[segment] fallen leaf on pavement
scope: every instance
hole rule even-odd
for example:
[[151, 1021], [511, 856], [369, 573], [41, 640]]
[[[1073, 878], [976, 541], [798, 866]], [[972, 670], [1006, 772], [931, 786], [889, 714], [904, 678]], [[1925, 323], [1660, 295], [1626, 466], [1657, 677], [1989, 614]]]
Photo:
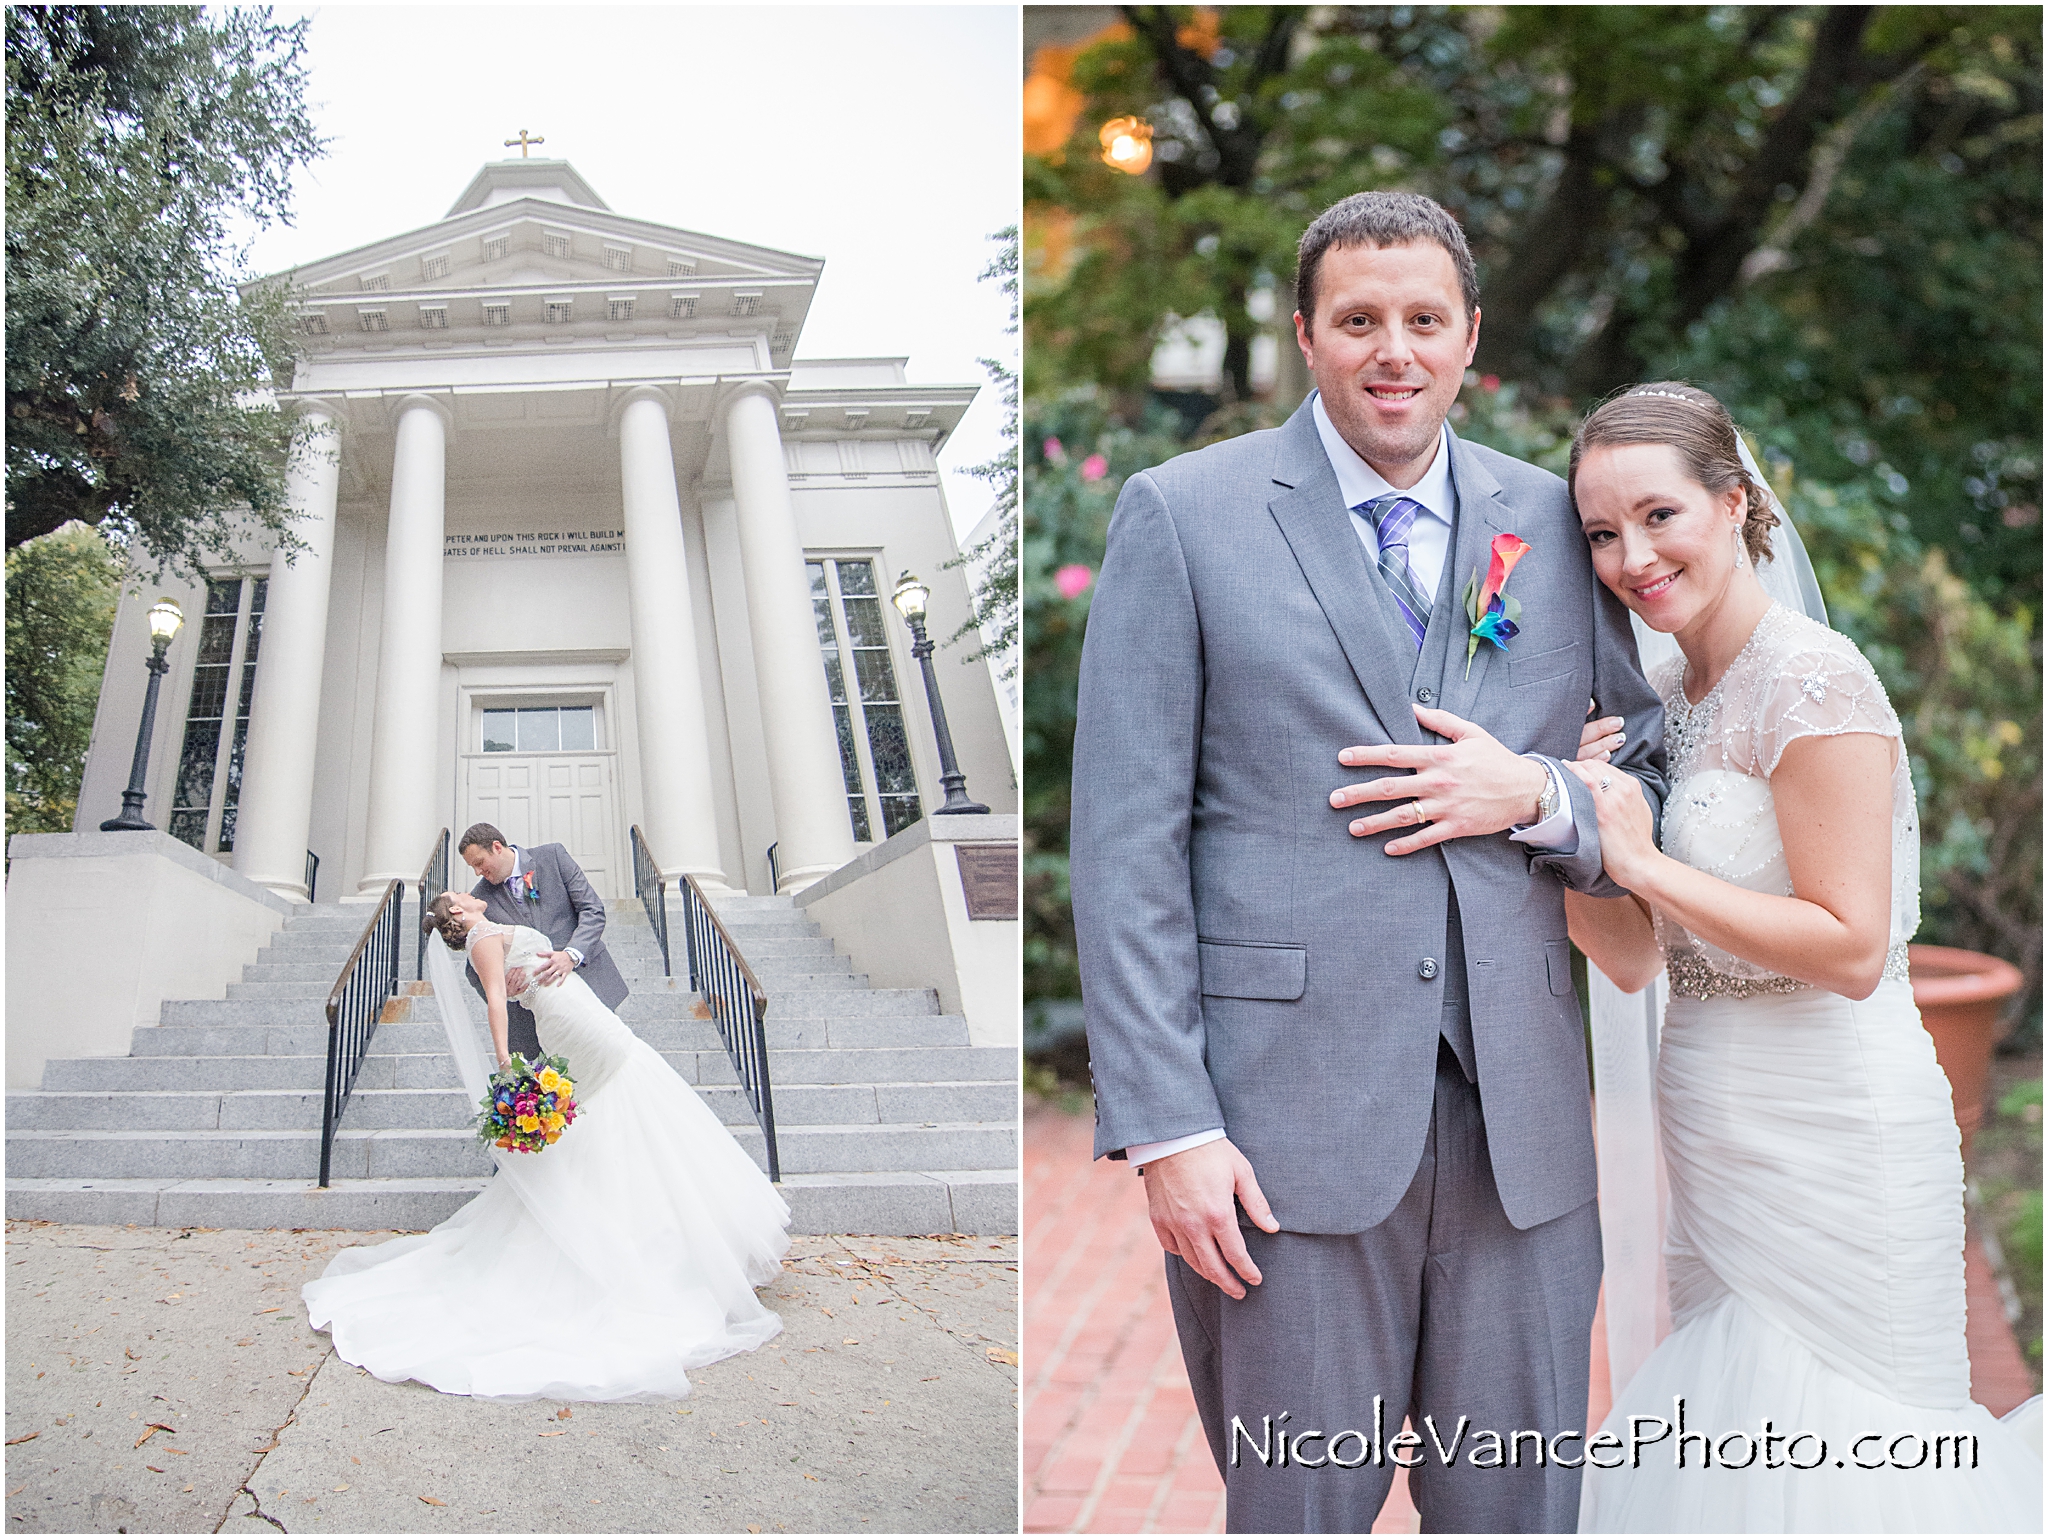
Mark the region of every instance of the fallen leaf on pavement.
[[244, 1338], [234, 1343], [238, 1347], [244, 1347], [254, 1344], [254, 1338]]
[[538, 1437], [558, 1437], [566, 1434], [566, 1429], [540, 1433]]
[[272, 1306], [272, 1307], [254, 1312], [258, 1316], [277, 1313], [283, 1306]]
[[570, 1420], [573, 1414], [571, 1408], [565, 1407], [556, 1412], [556, 1419], [561, 1420]]
[[360, 1465], [362, 1461], [356, 1456], [351, 1456], [351, 1462]]
[[39, 1431], [32, 1431], [20, 1437], [6, 1440], [4, 1446], [12, 1446], [29, 1441], [39, 1436]]
[[166, 1445], [163, 1451], [175, 1455], [180, 1455], [189, 1456], [189, 1451], [180, 1449]]
[[140, 1354], [130, 1349], [124, 1348], [125, 1355], [131, 1361], [139, 1360]]
[[332, 1488], [335, 1493], [345, 1492], [350, 1489], [349, 1484], [342, 1484]]
[[858, 1338], [844, 1338], [842, 1344], [847, 1345], [859, 1344]]
[[992, 1347], [987, 1349], [987, 1358], [992, 1363], [1002, 1363], [1012, 1366], [1019, 1366], [1019, 1354], [1013, 1351]]
[[424, 1503], [438, 1507], [445, 1507], [446, 1503], [437, 1499], [423, 1495], [418, 1498]]
[[278, 1446], [277, 1442], [274, 1440], [266, 1444], [251, 1450], [252, 1453], [267, 1453], [275, 1450]]
[[195, 1488], [193, 1484], [189, 1484], [185, 1487], [181, 1489], [183, 1493], [189, 1493], [193, 1492]]
[[933, 1382], [938, 1381], [939, 1376], [928, 1376], [919, 1380], [919, 1382]]
[[164, 1470], [160, 1467], [145, 1465], [145, 1469], [155, 1473], [164, 1473]]
[[26, 1488], [26, 1481], [24, 1484], [15, 1488], [7, 1493], [10, 1498], [14, 1495], [16, 1495]]

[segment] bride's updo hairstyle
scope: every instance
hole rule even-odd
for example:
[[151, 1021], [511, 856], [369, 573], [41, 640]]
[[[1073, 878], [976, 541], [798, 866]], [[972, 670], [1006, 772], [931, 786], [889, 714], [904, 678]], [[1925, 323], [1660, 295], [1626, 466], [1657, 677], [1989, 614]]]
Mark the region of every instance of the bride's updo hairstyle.
[[1736, 430], [1727, 411], [1713, 395], [1682, 382], [1658, 382], [1634, 386], [1597, 407], [1580, 426], [1572, 444], [1567, 480], [1576, 505], [1576, 476], [1584, 455], [1593, 449], [1630, 445], [1665, 445], [1677, 452], [1690, 477], [1717, 498], [1738, 485], [1747, 493], [1747, 513], [1742, 538], [1753, 563], [1771, 559], [1771, 531], [1780, 521], [1771, 492], [1748, 473], [1741, 460]]
[[451, 893], [444, 892], [431, 901], [421, 921], [421, 931], [438, 933], [450, 950], [464, 950], [465, 934], [460, 912], [456, 907]]

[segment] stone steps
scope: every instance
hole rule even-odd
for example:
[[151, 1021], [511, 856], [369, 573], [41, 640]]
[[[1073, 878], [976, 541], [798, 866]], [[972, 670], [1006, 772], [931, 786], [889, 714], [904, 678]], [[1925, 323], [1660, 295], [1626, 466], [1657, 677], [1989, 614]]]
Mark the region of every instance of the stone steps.
[[[34, 1177], [214, 1177], [285, 1179], [318, 1171], [320, 1145], [317, 1097], [311, 1097], [313, 1127], [239, 1128], [8, 1129], [8, 1175]], [[778, 1122], [778, 1143], [784, 1172], [810, 1173], [937, 1168], [1014, 1168], [1017, 1158], [1016, 1128], [978, 1124], [851, 1124], [789, 1125]], [[356, 1177], [488, 1176], [495, 1167], [466, 1126], [372, 1128], [354, 1127], [354, 1103], [333, 1145], [332, 1173]], [[765, 1163], [762, 1136], [752, 1124], [730, 1131], [758, 1164]]]
[[[8, 1094], [8, 1216], [85, 1222], [424, 1228], [448, 1216], [479, 1189], [491, 1166], [474, 1141], [432, 993], [407, 979], [377, 1029], [335, 1144], [333, 1188], [314, 1189], [325, 1072], [325, 1001], [369, 914], [359, 906], [301, 909], [219, 1000], [169, 1001], [123, 1059], [51, 1059], [40, 1090]], [[786, 898], [721, 899], [720, 916], [769, 994], [767, 1023], [784, 1185], [797, 1232], [890, 1233], [1015, 1232], [1018, 1145], [1015, 1052], [970, 1046], [964, 1020], [939, 1014], [932, 990], [874, 990]], [[665, 976], [659, 949], [637, 902], [613, 905], [606, 942], [632, 992], [619, 1014], [699, 1091], [755, 1161], [765, 1166], [765, 1145], [706, 1007], [681, 976]], [[672, 968], [686, 975], [680, 906], [671, 904]], [[401, 977], [412, 972], [413, 927], [402, 923]]]
[[[331, 1187], [320, 1189], [307, 1179], [38, 1178], [10, 1176], [7, 1182], [7, 1217], [27, 1220], [171, 1227], [423, 1230], [442, 1222], [484, 1187], [483, 1177], [333, 1179]], [[1015, 1171], [937, 1171], [786, 1175], [779, 1188], [792, 1209], [792, 1233], [893, 1235], [1012, 1232], [1018, 1221]]]
[[[52, 1091], [8, 1097], [8, 1127], [19, 1131], [96, 1130], [118, 1125], [135, 1131], [300, 1130], [320, 1126], [324, 1088], [318, 1085], [232, 1090]], [[1014, 1107], [1014, 1089], [1001, 1082], [911, 1082], [880, 1086], [872, 1084], [814, 1085], [783, 1083], [774, 1086], [774, 1108], [780, 1126], [914, 1124], [1002, 1120]], [[475, 1115], [476, 1106], [457, 1084], [445, 1057], [434, 1064], [448, 1078], [445, 1084], [373, 1087], [359, 1077], [346, 1109], [343, 1127], [348, 1130], [458, 1127]], [[732, 1129], [753, 1128], [754, 1114], [737, 1084], [702, 1086], [700, 1096]]]
[[[292, 1054], [194, 1055], [50, 1060], [41, 1092], [13, 1092], [25, 1096], [54, 1092], [133, 1092], [191, 1090], [322, 1089], [326, 1063], [322, 1053]], [[949, 1047], [945, 1048], [771, 1049], [771, 1070], [778, 1093], [783, 1085], [863, 1084], [880, 1091], [899, 1084], [934, 1082], [958, 1084], [1014, 1083], [1015, 1054], [1002, 1048]], [[401, 1051], [391, 1048], [381, 1029], [358, 1074], [357, 1089], [434, 1088], [453, 1086], [458, 1076], [446, 1051]], [[703, 1087], [737, 1082], [724, 1048], [710, 1045], [698, 1050], [661, 1048], [664, 1057], [686, 1081]]]

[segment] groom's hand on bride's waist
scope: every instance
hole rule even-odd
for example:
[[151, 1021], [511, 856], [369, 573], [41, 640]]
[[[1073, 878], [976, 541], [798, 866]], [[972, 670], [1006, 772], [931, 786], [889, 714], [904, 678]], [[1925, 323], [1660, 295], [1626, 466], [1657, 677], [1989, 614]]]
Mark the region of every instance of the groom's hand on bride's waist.
[[576, 956], [567, 950], [537, 952], [534, 957], [539, 965], [534, 974], [534, 982], [544, 985], [558, 983], [569, 976], [576, 966]]
[[1451, 741], [1434, 747], [1399, 744], [1352, 746], [1339, 752], [1339, 762], [1346, 767], [1381, 767], [1408, 771], [1342, 787], [1330, 794], [1332, 808], [1368, 807], [1368, 815], [1351, 820], [1348, 831], [1357, 838], [1398, 831], [1403, 835], [1384, 846], [1387, 855], [1407, 855], [1453, 838], [1492, 834], [1537, 821], [1538, 805], [1550, 776], [1542, 763], [1513, 752], [1479, 726], [1450, 713], [1414, 705], [1417, 721], [1428, 731]]
[[1245, 1298], [1246, 1284], [1257, 1285], [1263, 1278], [1245, 1246], [1236, 1215], [1238, 1202], [1255, 1225], [1269, 1233], [1279, 1230], [1248, 1159], [1227, 1139], [1218, 1139], [1145, 1164], [1144, 1171], [1151, 1221], [1161, 1244], [1234, 1299]]

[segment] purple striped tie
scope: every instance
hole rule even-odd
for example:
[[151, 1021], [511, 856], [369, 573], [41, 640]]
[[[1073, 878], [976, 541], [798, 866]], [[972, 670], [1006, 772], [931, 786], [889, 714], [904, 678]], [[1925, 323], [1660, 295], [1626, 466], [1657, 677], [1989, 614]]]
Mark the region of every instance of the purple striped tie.
[[1409, 535], [1416, 518], [1426, 510], [1419, 503], [1397, 495], [1387, 495], [1362, 505], [1356, 510], [1371, 520], [1377, 532], [1379, 569], [1403, 615], [1418, 649], [1422, 646], [1432, 608], [1409, 565]]

